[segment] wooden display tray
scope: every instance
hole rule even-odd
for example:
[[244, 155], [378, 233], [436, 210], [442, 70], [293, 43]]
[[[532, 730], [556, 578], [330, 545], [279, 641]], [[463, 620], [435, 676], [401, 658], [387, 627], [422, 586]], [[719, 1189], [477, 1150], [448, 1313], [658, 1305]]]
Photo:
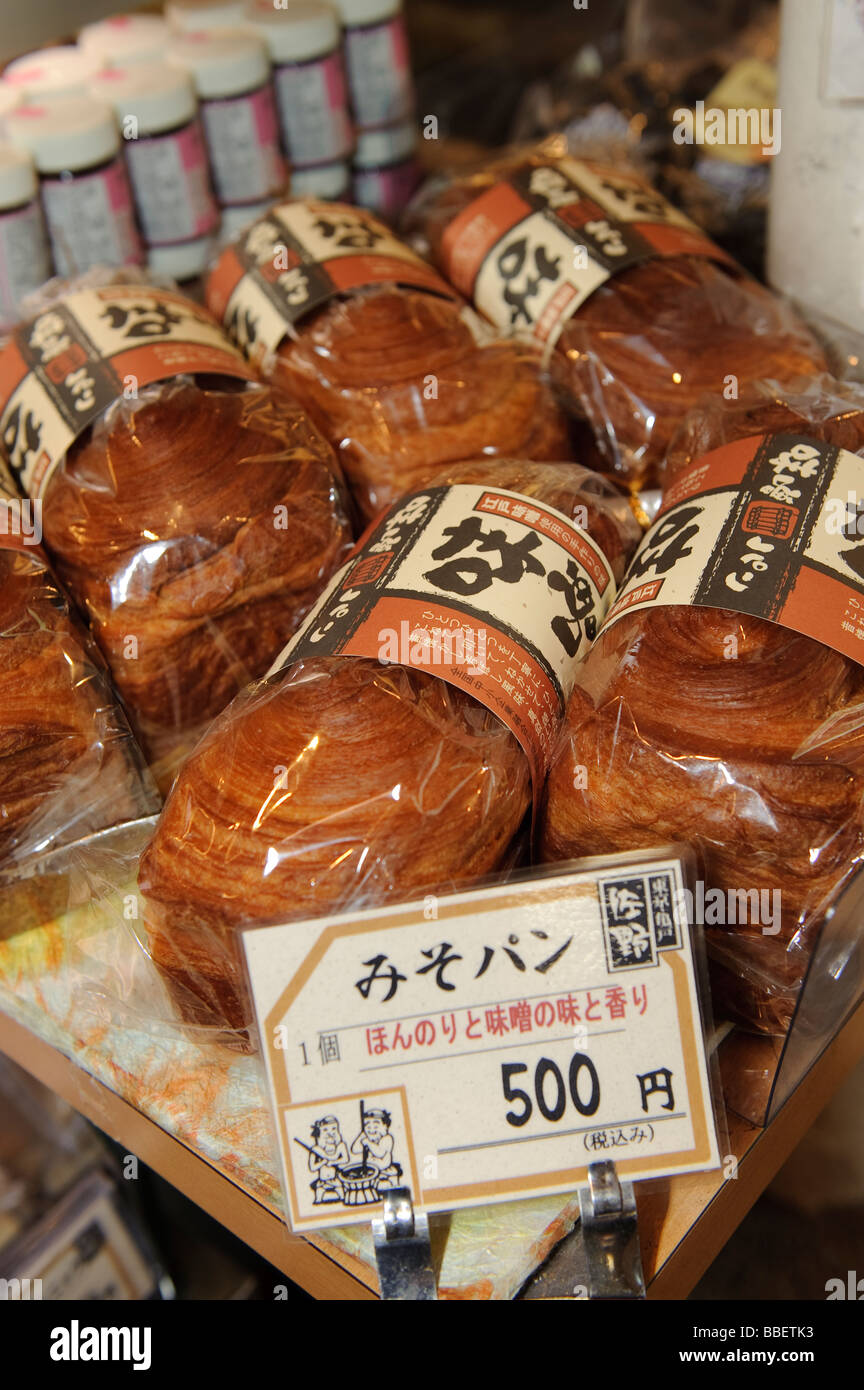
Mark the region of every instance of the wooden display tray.
[[[128, 1151], [139, 1158], [315, 1298], [329, 1301], [377, 1298], [374, 1280], [363, 1264], [332, 1249], [323, 1238], [292, 1236], [279, 1215], [186, 1145], [178, 1141], [59, 1052], [6, 1015], [0, 1014], [0, 1050], [56, 1093]], [[650, 1299], [682, 1299], [688, 1295], [864, 1051], [864, 1003], [851, 1016], [769, 1126], [763, 1130], [734, 1115], [729, 1116], [729, 1151], [737, 1160], [737, 1177], [726, 1179], [722, 1172], [681, 1176], [637, 1193], [643, 1261]]]

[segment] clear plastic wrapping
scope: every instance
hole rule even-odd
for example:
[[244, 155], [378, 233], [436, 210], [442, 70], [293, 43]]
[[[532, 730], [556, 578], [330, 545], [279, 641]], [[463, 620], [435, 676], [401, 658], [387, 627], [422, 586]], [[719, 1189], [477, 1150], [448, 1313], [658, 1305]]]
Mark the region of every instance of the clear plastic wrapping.
[[[295, 234], [302, 228], [309, 240], [305, 253], [313, 290], [295, 287], [288, 270], [283, 339], [267, 352], [252, 338], [261, 373], [297, 398], [333, 446], [363, 517], [371, 520], [402, 493], [423, 485], [443, 467], [482, 455], [548, 461], [572, 458], [567, 422], [542, 371], [539, 354], [529, 345], [500, 341], [457, 297], [443, 298], [446, 287], [413, 257], [407, 262], [399, 258], [400, 244], [358, 210], [315, 200], [301, 200], [278, 211], [315, 218], [312, 231], [298, 218]], [[226, 308], [219, 266], [208, 283], [207, 300], [214, 313], [224, 315], [229, 332], [247, 333], [249, 319], [261, 318], [261, 286], [278, 298], [271, 268], [262, 257], [257, 266], [262, 281], [251, 309]], [[346, 261], [329, 301], [296, 316], [295, 307], [318, 289], [315, 256], [342, 255], [346, 247], [355, 254]], [[248, 233], [243, 248], [244, 266], [254, 257], [258, 231], [270, 231], [270, 223]], [[418, 267], [431, 290], [397, 282], [400, 272], [416, 275]], [[384, 256], [393, 273], [393, 284], [381, 279]]]
[[[344, 486], [332, 451], [300, 407], [277, 388], [226, 375], [186, 372], [124, 391], [80, 434], [47, 478], [41, 498], [44, 542], [61, 578], [88, 619], [144, 749], [163, 781], [206, 723], [247, 683], [265, 671], [351, 546]], [[135, 303], [116, 312], [133, 316], [132, 330], [144, 335], [160, 329], [159, 315], [138, 315]], [[190, 305], [195, 333], [202, 312]]]
[[[814, 338], [782, 300], [735, 268], [697, 255], [654, 257], [610, 275], [564, 323], [550, 360], [551, 375], [571, 409], [590, 423], [598, 446], [597, 465], [635, 484], [650, 485], [676, 428], [704, 393], [713, 392], [722, 402], [751, 381], [766, 378], [789, 380], [825, 370], [825, 358]], [[516, 151], [469, 175], [431, 181], [409, 210], [408, 227], [414, 243], [447, 273], [444, 236], [454, 219], [479, 196], [518, 169], [551, 165], [566, 153], [566, 142], [554, 138], [533, 151]], [[597, 168], [613, 180], [621, 170]], [[645, 197], [655, 196], [646, 182]]]
[[483, 454], [546, 461], [571, 457], [565, 420], [541, 373], [538, 355], [526, 346], [492, 340], [480, 343], [459, 306], [423, 293], [384, 288], [337, 301], [300, 326], [297, 341], [286, 340], [276, 355], [272, 378], [299, 399], [334, 446], [363, 516], [370, 520], [402, 493], [421, 486], [448, 464]]
[[178, 754], [236, 693], [265, 670], [347, 552], [351, 537], [332, 454], [299, 407], [272, 388], [221, 381], [175, 380], [145, 388], [135, 402], [118, 402], [71, 452], [49, 482], [44, 503], [44, 538], [65, 582], [87, 614], [145, 749], [154, 761]]
[[864, 385], [824, 375], [785, 383], [773, 380], [754, 382], [736, 401], [725, 401], [706, 396], [680, 426], [673, 438], [660, 471], [661, 484], [667, 488], [681, 471], [701, 456], [722, 445], [758, 434], [784, 431], [809, 435], [856, 454], [864, 453]]
[[[27, 869], [33, 857], [121, 822], [155, 812], [159, 803], [125, 718], [113, 694], [101, 658], [48, 567], [44, 554], [37, 548], [6, 549], [0, 536], [0, 839], [0, 888]], [[8, 921], [4, 910], [0, 914], [0, 937], [24, 927], [21, 920]]]
[[[600, 635], [580, 668], [548, 782], [541, 831], [541, 850], [545, 859], [643, 848], [677, 838], [692, 844], [701, 858], [702, 898], [716, 1010], [764, 1033], [785, 1033], [823, 920], [860, 867], [864, 845], [864, 669], [838, 651], [773, 622], [726, 609], [673, 605], [625, 615]], [[821, 380], [790, 393], [774, 383], [763, 387], [737, 409], [708, 406], [682, 433], [676, 466], [730, 441], [781, 431], [827, 441], [864, 456], [864, 395], [858, 387]]]
[[[224, 711], [181, 771], [141, 865], [140, 883], [150, 949], [187, 1019], [240, 1030], [249, 1023], [236, 930], [243, 925], [356, 909], [479, 878], [514, 863], [532, 798], [528, 758], [504, 724], [476, 700], [430, 672], [352, 655], [297, 662], [255, 686]], [[575, 465], [485, 460], [448, 469], [437, 481], [493, 484], [542, 501], [579, 520], [620, 578], [639, 533], [626, 502], [609, 484]]]

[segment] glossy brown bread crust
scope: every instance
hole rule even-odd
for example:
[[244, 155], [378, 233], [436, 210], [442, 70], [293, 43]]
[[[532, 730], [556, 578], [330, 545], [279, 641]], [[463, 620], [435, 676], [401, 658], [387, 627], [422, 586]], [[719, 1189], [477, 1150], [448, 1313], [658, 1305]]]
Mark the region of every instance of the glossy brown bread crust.
[[[598, 465], [634, 484], [652, 484], [675, 429], [706, 391], [723, 401], [755, 379], [774, 378], [785, 381], [825, 370], [825, 357], [817, 342], [786, 304], [747, 275], [702, 257], [683, 256], [666, 259], [660, 256], [610, 276], [565, 323], [549, 363], [553, 378], [572, 408], [591, 423], [599, 451]], [[485, 169], [438, 185], [425, 194], [410, 220], [416, 240], [446, 275], [444, 240], [449, 225], [474, 199], [519, 167], [555, 162], [538, 152], [494, 162]]]
[[49, 481], [44, 502], [44, 537], [62, 579], [87, 615], [147, 753], [155, 759], [178, 750], [249, 681], [263, 674], [347, 552], [351, 538], [332, 451], [299, 407], [274, 388], [181, 379], [145, 389], [136, 403], [118, 403], [70, 452]]
[[52, 849], [71, 839], [154, 810], [150, 792], [144, 790], [127, 726], [110, 693], [107, 679], [87, 636], [38, 554], [0, 549], [0, 869], [5, 869], [31, 852]]
[[[300, 663], [233, 704], [182, 769], [140, 868], [150, 949], [188, 1019], [240, 1029], [249, 1023], [241, 978], [236, 928], [245, 923], [300, 918], [408, 898], [426, 890], [475, 878], [509, 864], [532, 796], [527, 758], [506, 726], [474, 699], [430, 673], [360, 658], [340, 657]], [[585, 507], [588, 527], [620, 579], [638, 534], [626, 504], [599, 479], [572, 465], [541, 465], [504, 460], [463, 464], [443, 474], [440, 481], [494, 483], [546, 502], [573, 517]]]
[[[707, 925], [716, 1008], [759, 1030], [779, 1034], [787, 1029], [817, 928], [861, 858], [864, 781], [864, 670], [834, 650], [773, 623], [720, 609], [669, 606], [623, 618], [599, 638], [581, 667], [548, 782], [541, 831], [542, 855], [551, 860], [685, 841], [699, 850], [706, 889], [780, 891], [780, 932], [766, 935], [761, 924]], [[766, 386], [755, 399], [697, 421], [679, 446], [677, 470], [696, 453], [760, 432], [790, 430], [864, 453], [864, 400], [859, 390], [824, 380], [797, 397]]]
[[572, 458], [566, 422], [541, 372], [535, 351], [510, 343], [492, 342], [479, 346], [458, 305], [430, 294], [393, 287], [366, 291], [333, 303], [298, 325], [296, 341], [286, 337], [272, 364], [272, 377], [304, 405], [336, 451], [363, 516], [370, 520], [402, 493], [425, 485], [435, 473], [455, 462], [481, 456], [516, 457], [542, 461]]

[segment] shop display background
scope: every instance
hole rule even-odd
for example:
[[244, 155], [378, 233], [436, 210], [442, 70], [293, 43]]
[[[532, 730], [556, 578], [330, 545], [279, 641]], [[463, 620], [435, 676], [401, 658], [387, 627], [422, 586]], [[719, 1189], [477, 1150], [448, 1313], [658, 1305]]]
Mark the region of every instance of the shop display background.
[[[860, 1115], [864, 1100], [864, 1064], [857, 1069], [766, 1194], [731, 1239], [725, 1251], [691, 1297], [698, 1299], [753, 1298], [821, 1298], [824, 1280], [861, 1265], [864, 1242], [864, 1164]], [[560, 30], [574, 19], [571, 0], [556, 0], [529, 8], [513, 3], [448, 3], [444, 0], [408, 0], [407, 13], [421, 110], [438, 111], [443, 137], [476, 145], [499, 143], [507, 138], [527, 85], [544, 77], [561, 59]], [[54, 41], [80, 25], [111, 12], [139, 8], [128, 0], [116, 0], [110, 7], [96, 0], [41, 0], [32, 10], [22, 10], [15, 0], [0, 0], [0, 59], [6, 61], [36, 44]], [[577, 17], [586, 41], [595, 39], [602, 50], [623, 25], [626, 0], [603, 0]], [[747, 0], [727, 0], [726, 5], [703, 4], [706, 32], [714, 19], [755, 12], [760, 6]], [[258, 1135], [256, 1144], [269, 1147], [268, 1137]], [[260, 1104], [256, 1082], [249, 1093]]]

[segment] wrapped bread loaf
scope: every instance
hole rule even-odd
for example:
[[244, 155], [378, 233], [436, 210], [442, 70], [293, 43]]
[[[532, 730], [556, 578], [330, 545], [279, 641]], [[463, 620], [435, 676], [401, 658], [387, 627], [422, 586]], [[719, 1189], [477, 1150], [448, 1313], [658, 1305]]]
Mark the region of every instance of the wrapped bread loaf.
[[[226, 252], [208, 284], [208, 305], [254, 351], [264, 376], [284, 386], [302, 404], [335, 449], [363, 517], [370, 520], [404, 492], [423, 485], [445, 466], [480, 455], [555, 461], [572, 457], [565, 420], [539, 368], [539, 355], [528, 346], [497, 341], [441, 282], [366, 211], [308, 200], [277, 208]], [[314, 277], [321, 273], [318, 258], [337, 257], [330, 296], [301, 295], [293, 266], [281, 300], [261, 248], [263, 231], [264, 253], [274, 255], [292, 231]], [[257, 305], [264, 285], [270, 297], [263, 312]]]
[[[158, 803], [123, 715], [114, 698], [101, 661], [48, 568], [44, 555], [33, 543], [10, 548], [6, 529], [0, 535], [0, 871], [24, 864], [29, 857], [120, 822], [153, 813]], [[0, 494], [0, 512], [5, 520], [8, 508]]]
[[[417, 669], [404, 657], [377, 659], [351, 654], [350, 644], [334, 654], [292, 661], [233, 703], [213, 727], [181, 771], [140, 868], [151, 952], [189, 1019], [241, 1029], [247, 1021], [236, 931], [239, 926], [360, 908], [475, 878], [511, 864], [531, 800], [529, 760], [510, 728], [454, 680], [452, 669]], [[639, 532], [626, 505], [603, 480], [575, 466], [494, 461], [458, 465], [435, 481], [442, 485], [478, 484], [466, 489], [476, 501], [490, 485], [518, 493], [523, 511], [532, 501], [572, 519], [614, 576], [621, 577]], [[368, 577], [370, 564], [392, 552], [392, 534], [384, 520], [373, 534], [384, 540], [353, 562]], [[486, 552], [475, 548], [461, 579], [473, 585]], [[524, 554], [547, 554], [522, 527]], [[519, 606], [510, 574], [504, 602]], [[340, 580], [337, 593], [359, 592], [360, 582], [352, 587]], [[501, 527], [501, 510], [484, 525]]]
[[[65, 585], [85, 612], [147, 754], [167, 772], [201, 729], [244, 685], [265, 671], [347, 552], [351, 541], [335, 456], [300, 407], [277, 389], [252, 383], [247, 366], [204, 312], [175, 295], [140, 287], [113, 286], [63, 298], [6, 350], [5, 358], [48, 342], [47, 373], [62, 352], [73, 355], [72, 334], [89, 329], [89, 356], [77, 371], [92, 371], [94, 415], [41, 472], [39, 459], [28, 453], [16, 393], [7, 401], [5, 440], [25, 486], [41, 503], [45, 544]], [[122, 343], [108, 342], [100, 359], [101, 331]], [[137, 370], [130, 391], [127, 368]], [[44, 369], [31, 363], [31, 378]]]
[[568, 160], [563, 140], [551, 140], [538, 149], [496, 161], [480, 171], [429, 185], [408, 217], [413, 241], [500, 330], [519, 333], [544, 343], [553, 377], [574, 411], [591, 423], [599, 450], [598, 465], [635, 484], [651, 484], [674, 431], [704, 392], [729, 401], [751, 381], [771, 377], [785, 382], [826, 369], [822, 349], [786, 304], [739, 269], [637, 175], [591, 162]]
[[[658, 520], [637, 553], [621, 596], [578, 674], [547, 785], [540, 840], [543, 859], [632, 850], [677, 841], [691, 843], [701, 856], [706, 927], [716, 1009], [762, 1032], [782, 1033], [788, 1028], [818, 928], [861, 862], [864, 845], [864, 673], [860, 664], [864, 625], [848, 621], [864, 603], [856, 515], [844, 534], [847, 481], [864, 451], [864, 397], [859, 389], [822, 380], [795, 396], [774, 383], [735, 409], [707, 410], [672, 451], [680, 462]], [[699, 511], [704, 505], [713, 557], [690, 603], [656, 604], [656, 597], [699, 555]]]

